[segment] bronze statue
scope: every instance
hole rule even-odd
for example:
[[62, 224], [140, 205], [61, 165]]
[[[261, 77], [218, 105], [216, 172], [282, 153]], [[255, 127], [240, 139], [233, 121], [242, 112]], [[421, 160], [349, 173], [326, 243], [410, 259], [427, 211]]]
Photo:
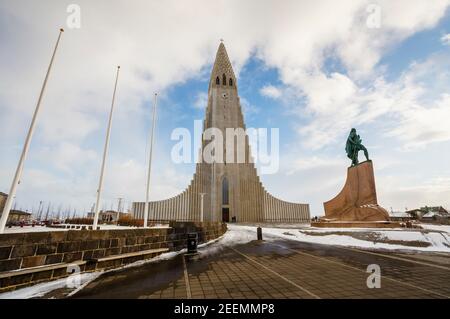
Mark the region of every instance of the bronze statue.
[[357, 136], [356, 129], [352, 128], [346, 143], [346, 148], [345, 148], [347, 155], [352, 161], [352, 166], [354, 166], [358, 164], [359, 163], [358, 158], [358, 152], [362, 150], [363, 151], [367, 161], [369, 160], [369, 157], [367, 149], [361, 144], [362, 140], [358, 134]]

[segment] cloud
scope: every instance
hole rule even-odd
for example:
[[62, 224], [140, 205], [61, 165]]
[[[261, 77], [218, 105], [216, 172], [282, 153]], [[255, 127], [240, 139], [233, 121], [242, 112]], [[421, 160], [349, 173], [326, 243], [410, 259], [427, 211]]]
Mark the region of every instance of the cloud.
[[281, 97], [282, 93], [282, 91], [276, 87], [271, 85], [266, 85], [260, 89], [260, 94], [263, 96], [269, 97], [275, 99]]
[[61, 142], [63, 143], [58, 143], [56, 147], [52, 148], [45, 148], [41, 149], [38, 155], [40, 159], [44, 161], [51, 162], [55, 168], [65, 171], [72, 171], [72, 167], [81, 168], [86, 164], [89, 164], [99, 159], [96, 152], [92, 150], [87, 149], [83, 149], [77, 145], [67, 142]]
[[440, 39], [442, 44], [445, 45], [450, 45], [450, 33], [448, 34], [443, 35]]
[[240, 102], [244, 116], [248, 118], [248, 117], [259, 113], [259, 108], [256, 106], [252, 104], [246, 99], [242, 97], [240, 97]]
[[322, 170], [326, 170], [332, 168], [341, 167], [345, 167], [346, 162], [341, 159], [335, 158], [330, 158], [315, 156], [307, 158], [303, 157], [304, 158], [297, 158], [290, 162], [290, 168], [288, 168], [287, 173], [289, 175], [299, 172], [303, 171]]
[[[220, 38], [224, 38], [228, 52], [237, 73], [253, 54], [278, 72], [283, 88], [287, 87], [296, 99], [307, 102], [306, 106], [296, 103], [298, 117], [308, 122], [297, 130], [311, 145], [326, 145], [348, 130], [350, 123], [369, 123], [390, 112], [393, 105], [402, 127], [396, 136], [410, 137], [406, 144], [417, 139], [412, 132], [413, 115], [400, 115], [407, 106], [405, 100], [417, 101], [421, 97], [415, 88], [424, 89], [420, 83], [406, 79], [392, 84], [379, 77], [378, 62], [389, 49], [415, 33], [435, 26], [444, 15], [450, 1], [377, 1], [382, 10], [381, 29], [370, 29], [366, 27], [367, 7], [372, 1], [321, 1], [284, 1], [282, 6], [276, 1], [191, 1], [186, 3], [174, 0], [161, 1], [96, 1], [78, 0], [81, 10], [81, 29], [67, 29], [63, 36], [44, 98], [33, 147], [54, 150], [58, 156], [39, 170], [51, 172], [53, 165], [78, 178], [65, 182], [71, 187], [61, 187], [65, 179], [58, 175], [49, 179], [61, 182], [57, 188], [47, 187], [47, 193], [65, 199], [82, 197], [88, 202], [96, 183], [89, 168], [94, 156], [89, 150], [102, 151], [111, 98], [116, 64], [122, 66], [113, 125], [111, 157], [117, 161], [112, 167], [136, 173], [117, 177], [130, 191], [123, 190], [120, 185], [113, 189], [118, 193], [125, 192], [129, 198], [142, 198], [142, 191], [125, 182], [127, 178], [136, 182], [144, 167], [139, 167], [148, 132], [148, 103], [155, 91], [165, 94], [172, 88], [208, 73]], [[0, 113], [1, 144], [10, 149], [22, 144], [57, 34], [57, 27], [64, 26], [70, 1], [17, 1], [0, 2], [0, 39], [2, 46], [0, 53]], [[347, 71], [328, 74], [324, 66], [329, 58], [339, 61]], [[160, 190], [172, 194], [174, 188], [183, 189], [174, 179], [162, 180], [173, 188]], [[255, 114], [257, 107], [241, 99], [246, 114]], [[70, 159], [64, 152], [87, 156], [85, 163]], [[8, 177], [15, 166], [8, 165], [13, 160], [0, 162]], [[440, 131], [427, 136], [437, 136], [431, 140], [446, 140], [446, 133]], [[194, 107], [205, 107], [204, 96], [199, 95]], [[30, 152], [28, 164], [36, 164], [36, 153]], [[421, 102], [417, 109], [425, 114], [429, 108]], [[430, 105], [441, 110], [444, 104], [436, 100]], [[272, 88], [264, 92], [275, 98], [278, 93]], [[438, 111], [428, 116], [446, 115], [445, 111]], [[11, 181], [3, 178], [1, 188]], [[429, 127], [430, 120], [422, 124]], [[81, 192], [88, 187], [90, 192]], [[156, 176], [166, 176], [158, 172]]]
[[405, 143], [404, 148], [407, 149], [413, 149], [419, 147], [423, 147], [428, 144], [450, 140], [450, 128], [448, 124], [448, 120], [450, 117], [450, 95], [444, 93], [439, 100], [433, 102], [433, 104], [427, 107], [420, 106], [412, 107], [408, 110], [402, 113], [402, 118], [396, 127], [393, 128], [389, 133], [389, 135], [394, 136]]
[[193, 105], [195, 107], [193, 108], [199, 109], [201, 110], [206, 109], [208, 101], [208, 94], [204, 92], [199, 92]]
[[406, 176], [404, 180], [400, 180], [395, 176], [390, 175], [386, 176], [379, 176], [377, 179], [378, 183], [384, 186], [378, 188], [379, 197], [382, 205], [388, 203], [395, 203], [395, 209], [402, 210], [406, 208], [411, 209], [426, 206], [440, 206], [449, 207], [450, 203], [447, 198], [450, 198], [450, 181], [448, 177], [434, 177], [420, 178], [421, 182], [419, 183], [414, 179]]
[[449, 101], [447, 89], [450, 84], [450, 59], [443, 53], [432, 55], [422, 62], [414, 62], [397, 80], [389, 82], [382, 76], [377, 77], [372, 84], [366, 85], [353, 81], [346, 75], [335, 73], [328, 75], [321, 73], [315, 76], [308, 75], [303, 88], [302, 93], [307, 101], [306, 108], [297, 109], [296, 113], [299, 118], [305, 118], [305, 109], [310, 120], [307, 124], [298, 127], [299, 134], [304, 138], [304, 145], [314, 149], [322, 148], [342, 138], [351, 127], [367, 125], [383, 118], [383, 131], [386, 136], [394, 136], [402, 143], [405, 150], [437, 142], [450, 140], [450, 126], [445, 122], [449, 115]]

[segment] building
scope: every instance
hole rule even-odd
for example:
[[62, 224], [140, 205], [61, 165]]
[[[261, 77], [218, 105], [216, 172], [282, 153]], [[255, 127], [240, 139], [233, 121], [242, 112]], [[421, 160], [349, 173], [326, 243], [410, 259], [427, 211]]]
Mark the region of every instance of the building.
[[[9, 214], [8, 217], [7, 223], [16, 222], [27, 222], [31, 220], [32, 213], [24, 212], [19, 210], [11, 209]], [[8, 195], [2, 192], [0, 192], [0, 217], [1, 217]]]
[[[211, 75], [208, 93], [208, 101], [203, 127], [204, 138], [201, 143], [201, 154], [208, 152], [211, 141], [205, 139], [206, 133], [212, 130], [220, 130], [224, 139], [222, 146], [211, 153], [214, 158], [222, 158], [226, 160], [200, 161], [196, 164], [196, 171], [190, 184], [181, 194], [169, 199], [149, 203], [149, 220], [201, 221], [201, 193], [204, 193], [203, 220], [207, 221], [268, 222], [310, 222], [309, 205], [287, 202], [276, 198], [264, 189], [256, 170], [251, 154], [246, 133], [240, 144], [228, 147], [225, 138], [227, 128], [245, 130], [245, 126], [238, 92], [237, 81], [223, 42], [218, 49]], [[132, 212], [135, 218], [143, 219], [145, 202], [134, 202], [132, 208]], [[244, 145], [243, 159], [238, 161], [236, 156], [239, 145]], [[223, 157], [218, 156], [222, 150]], [[228, 159], [232, 154], [233, 160]]]
[[429, 222], [448, 223], [450, 220], [450, 215], [447, 210], [442, 207], [443, 206], [434, 207], [430, 207], [426, 206], [426, 207], [420, 209], [423, 209], [424, 213], [421, 217], [421, 221], [424, 222]]
[[391, 221], [405, 221], [414, 220], [415, 218], [410, 214], [406, 212], [396, 212], [393, 211], [389, 212], [389, 217]]
[[423, 211], [428, 212], [435, 212], [439, 214], [448, 215], [449, 213], [446, 209], [441, 206], [426, 206], [419, 208]]
[[27, 222], [31, 220], [31, 218], [32, 214], [27, 212], [11, 209], [8, 218], [7, 223], [14, 222]]
[[6, 202], [8, 195], [2, 192], [0, 192], [0, 217], [3, 211], [4, 207], [4, 206]]
[[417, 209], [409, 210], [405, 213], [412, 215], [415, 219], [424, 220], [424, 221], [429, 220], [443, 218], [449, 218], [450, 216], [450, 215], [446, 209], [441, 206], [425, 206]]

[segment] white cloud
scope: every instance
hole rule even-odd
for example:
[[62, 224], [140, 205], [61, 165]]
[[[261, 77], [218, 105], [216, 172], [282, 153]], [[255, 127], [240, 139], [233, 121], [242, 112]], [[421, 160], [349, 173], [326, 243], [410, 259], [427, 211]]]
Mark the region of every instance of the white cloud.
[[302, 171], [310, 171], [319, 169], [320, 170], [327, 170], [331, 168], [341, 167], [345, 167], [347, 163], [341, 159], [335, 158], [330, 158], [315, 156], [307, 158], [304, 157], [295, 159], [289, 162], [289, 167], [286, 174], [290, 175]]
[[[365, 125], [383, 117], [383, 133], [389, 136], [395, 136], [408, 149], [433, 143], [450, 140], [450, 126], [445, 122], [449, 115], [449, 101], [447, 89], [450, 84], [450, 58], [443, 54], [432, 55], [424, 61], [413, 63], [396, 81], [387, 82], [383, 76], [377, 77], [371, 85], [358, 84], [345, 75], [334, 73], [328, 76], [322, 73], [316, 76], [305, 76], [302, 92], [307, 100], [306, 110], [310, 118], [309, 123], [298, 127], [298, 131], [304, 138], [304, 145], [311, 148], [318, 149], [330, 144], [341, 138], [351, 127]], [[296, 114], [301, 118], [305, 117], [305, 109], [298, 109]]]
[[40, 151], [39, 157], [43, 160], [50, 162], [58, 169], [65, 171], [72, 171], [72, 167], [82, 168], [85, 164], [89, 164], [93, 162], [98, 159], [96, 151], [90, 150], [86, 150], [81, 148], [77, 145], [67, 142], [63, 142], [58, 144], [55, 148], [45, 148]]
[[208, 100], [208, 94], [204, 92], [199, 92], [193, 105], [195, 107], [193, 108], [199, 109], [201, 110], [206, 109]]
[[446, 34], [441, 37], [441, 39], [440, 39], [442, 44], [445, 45], [450, 45], [450, 33], [448, 34]]
[[281, 97], [282, 93], [282, 91], [278, 88], [274, 86], [270, 85], [266, 85], [260, 89], [260, 93], [261, 95], [275, 99]]
[[[283, 1], [283, 7], [276, 1], [163, 1], [108, 1], [104, 0], [92, 1], [80, 0], [82, 27], [78, 30], [66, 29], [44, 99], [33, 146], [58, 150], [57, 167], [79, 173], [81, 164], [70, 160], [63, 153], [85, 154], [86, 149], [102, 150], [107, 115], [110, 107], [115, 68], [118, 63], [122, 66], [112, 140], [111, 158], [118, 158], [118, 163], [110, 166], [131, 174], [116, 177], [122, 184], [111, 188], [118, 193], [124, 192], [130, 197], [141, 199], [141, 188], [134, 188], [127, 180], [139, 182], [146, 170], [139, 166], [147, 136], [147, 102], [156, 90], [164, 94], [166, 89], [208, 72], [220, 38], [224, 38], [237, 74], [252, 53], [279, 72], [282, 84], [309, 103], [298, 115], [311, 121], [298, 130], [311, 145], [323, 145], [332, 141], [354, 123], [368, 123], [395, 109], [404, 130], [398, 132], [398, 136], [416, 138], [410, 128], [415, 115], [400, 112], [408, 107], [407, 101], [417, 101], [422, 85], [406, 78], [393, 84], [380, 79], [376, 65], [390, 48], [416, 32], [433, 27], [443, 16], [450, 1], [439, 0], [433, 1], [377, 1], [382, 9], [382, 24], [380, 29], [373, 30], [366, 27], [366, 6], [373, 1], [343, 0], [337, 6], [335, 1]], [[5, 115], [0, 118], [0, 142], [8, 147], [22, 143], [56, 36], [57, 29], [67, 18], [66, 1], [17, 1], [0, 2], [1, 21], [8, 21], [11, 32], [1, 32], [2, 49], [0, 53], [0, 112]], [[87, 170], [66, 183], [71, 187], [61, 187], [65, 179], [53, 178], [61, 182], [57, 188], [48, 187], [47, 191], [62, 198], [89, 197], [96, 185], [95, 178]], [[322, 70], [327, 58], [333, 58], [341, 62], [348, 72], [327, 74]], [[448, 115], [436, 100], [432, 107], [442, 110], [430, 114], [422, 102], [416, 109], [430, 117]], [[243, 108], [248, 115], [258, 110], [242, 98]], [[182, 190], [173, 178], [161, 182]], [[1, 165], [9, 177], [15, 167]], [[204, 108], [204, 94], [194, 106]], [[272, 88], [264, 92], [275, 98], [278, 93]], [[439, 131], [437, 140], [445, 139], [447, 133]], [[423, 126], [431, 126], [431, 120], [423, 120]], [[360, 84], [374, 80], [372, 87]], [[161, 189], [161, 192], [173, 193], [174, 189]], [[75, 149], [63, 143], [79, 146]], [[10, 182], [8, 177], [1, 186]]]
[[398, 137], [400, 140], [405, 142], [405, 148], [409, 149], [418, 147], [422, 147], [430, 143], [450, 140], [450, 128], [448, 119], [450, 118], [450, 95], [445, 94], [438, 100], [433, 102], [433, 104], [427, 107], [421, 106], [412, 107], [402, 113], [402, 118], [396, 127], [389, 132], [390, 135]]
[[259, 113], [259, 108], [256, 106], [252, 104], [246, 99], [242, 97], [240, 97], [240, 102], [242, 110], [243, 113], [246, 118], [255, 114]]
[[388, 176], [381, 176], [377, 177], [377, 183], [383, 187], [378, 187], [378, 194], [381, 204], [394, 203], [396, 205], [395, 210], [402, 210], [406, 208], [411, 209], [426, 206], [440, 206], [449, 207], [450, 203], [450, 181], [448, 177], [433, 177], [421, 178], [419, 183], [415, 180], [407, 177], [402, 180], [395, 176], [390, 175]]

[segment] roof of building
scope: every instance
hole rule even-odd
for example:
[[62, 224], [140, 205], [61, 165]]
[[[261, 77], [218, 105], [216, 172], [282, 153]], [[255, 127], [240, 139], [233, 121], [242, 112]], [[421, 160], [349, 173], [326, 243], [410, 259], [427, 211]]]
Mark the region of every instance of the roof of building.
[[429, 212], [425, 214], [421, 217], [424, 218], [430, 218], [435, 216], [439, 216], [441, 215], [437, 212]]
[[225, 74], [227, 78], [233, 77], [231, 78], [236, 79], [233, 69], [224, 44], [222, 42], [219, 46], [211, 75], [211, 81], [213, 81], [217, 76], [221, 77], [224, 73]]
[[437, 211], [431, 211], [427, 213], [422, 216], [422, 218], [430, 218], [436, 216], [441, 217], [445, 217], [450, 216], [448, 213]]
[[406, 212], [389, 212], [389, 216], [392, 217], [396, 217], [409, 218], [412, 216]]
[[12, 210], [11, 209], [10, 214], [23, 215], [33, 215], [30, 213], [18, 210]]
[[405, 212], [410, 213], [419, 212], [423, 212], [423, 210], [419, 209], [411, 209], [413, 210], [408, 210]]
[[433, 211], [435, 211], [443, 213], [448, 213], [448, 212], [444, 207], [440, 206], [424, 206], [426, 207], [421, 207], [420, 210], [428, 212]]

